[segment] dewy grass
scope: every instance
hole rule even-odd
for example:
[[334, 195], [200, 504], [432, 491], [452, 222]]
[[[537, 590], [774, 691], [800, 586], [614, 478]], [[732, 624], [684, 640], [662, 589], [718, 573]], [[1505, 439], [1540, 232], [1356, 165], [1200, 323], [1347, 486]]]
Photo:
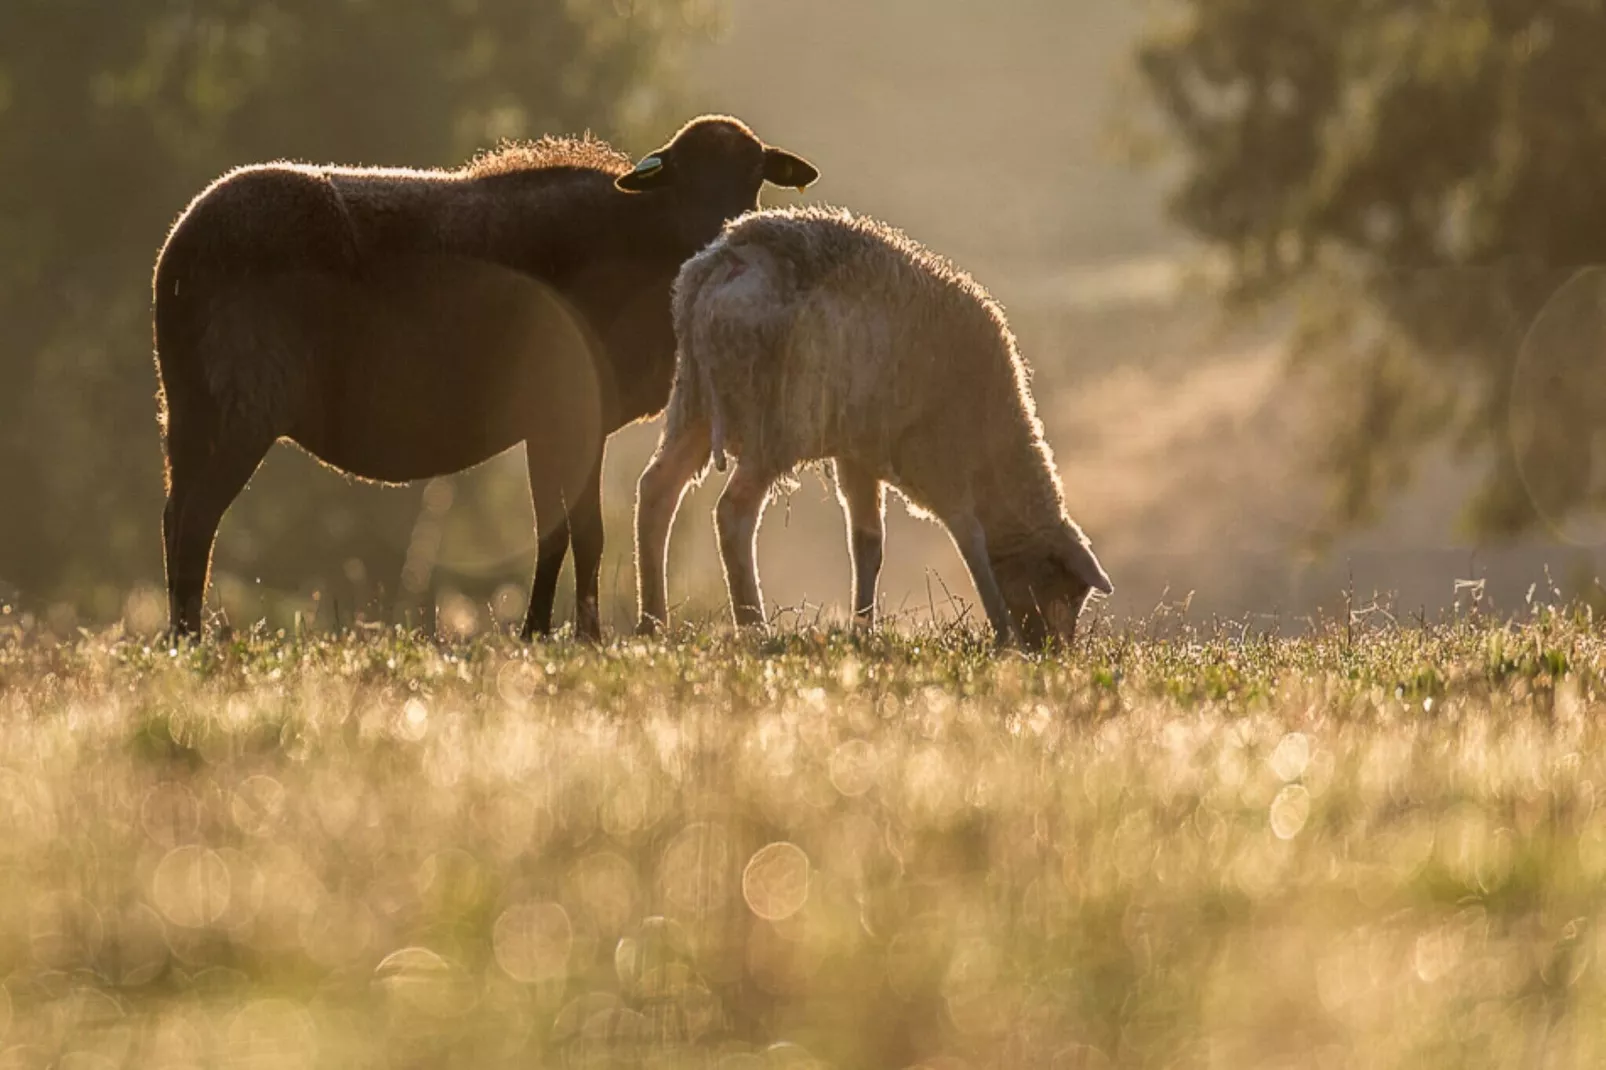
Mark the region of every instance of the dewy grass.
[[1058, 658], [995, 653], [966, 630], [866, 637], [808, 630], [759, 640], [688, 631], [661, 642], [523, 645], [500, 637], [447, 646], [406, 633], [237, 637], [177, 651], [108, 635], [55, 645], [13, 634], [0, 640], [0, 1059], [4, 1067], [857, 1067], [1477, 1067], [1606, 1065], [1606, 833], [1603, 704], [1606, 634], [1585, 613], [1545, 608], [1521, 622], [1323, 630], [1301, 640], [1261, 636], [1246, 628], [1101, 631]]

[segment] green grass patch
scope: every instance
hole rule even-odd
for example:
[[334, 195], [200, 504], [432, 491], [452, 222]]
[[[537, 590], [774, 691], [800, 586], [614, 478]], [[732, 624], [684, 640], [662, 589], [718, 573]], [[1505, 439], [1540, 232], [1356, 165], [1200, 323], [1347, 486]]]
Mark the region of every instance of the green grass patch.
[[665, 640], [523, 645], [502, 636], [449, 645], [399, 631], [329, 635], [244, 633], [178, 650], [109, 634], [61, 644], [0, 632], [0, 1065], [98, 1067], [654, 1066], [785, 1067], [1421, 1066], [1605, 1065], [1606, 747], [1601, 722], [1606, 635], [1584, 612], [1546, 609], [1523, 621], [1331, 630], [1285, 639], [1233, 627], [1099, 633], [1052, 657], [997, 652], [966, 631], [870, 635], [802, 630], [759, 639], [690, 631]]

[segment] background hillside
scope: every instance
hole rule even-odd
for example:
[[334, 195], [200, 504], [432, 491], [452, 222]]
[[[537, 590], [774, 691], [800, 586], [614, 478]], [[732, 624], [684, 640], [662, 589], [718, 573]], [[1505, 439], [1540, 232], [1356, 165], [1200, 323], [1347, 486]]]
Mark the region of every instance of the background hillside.
[[[181, 3], [130, 16], [85, 49], [81, 24], [50, 7], [13, 8], [3, 86], [77, 84], [53, 97], [0, 92], [11, 268], [0, 276], [0, 306], [14, 327], [0, 343], [0, 446], [9, 523], [0, 526], [0, 598], [58, 631], [121, 618], [141, 630], [161, 623], [160, 459], [151, 398], [145, 273], [167, 223], [191, 193], [225, 166], [272, 156], [449, 165], [502, 134], [591, 127], [640, 152], [696, 110], [734, 112], [770, 139], [809, 155], [825, 173], [809, 196], [886, 218], [966, 267], [1002, 299], [1036, 373], [1037, 395], [1076, 515], [1092, 535], [1119, 588], [1107, 611], [1123, 617], [1190, 596], [1198, 615], [1257, 613], [1292, 626], [1317, 607], [1389, 593], [1401, 613], [1448, 606], [1461, 579], [1485, 579], [1497, 605], [1516, 609], [1533, 582], [1591, 590], [1600, 540], [1538, 532], [1513, 542], [1478, 541], [1455, 526], [1483, 458], [1429, 454], [1378, 520], [1330, 538], [1328, 486], [1310, 474], [1325, 445], [1312, 430], [1332, 409], [1325, 385], [1290, 374], [1284, 319], [1232, 322], [1184, 283], [1200, 252], [1163, 207], [1180, 161], [1136, 171], [1114, 148], [1117, 123], [1142, 114], [1133, 56], [1141, 30], [1170, 8], [1115, 0], [970, 2], [733, 0], [719, 9], [689, 1], [675, 7], [583, 6], [532, 27], [529, 42], [576, 35], [568, 70], [531, 73], [516, 39], [492, 60], [459, 63], [428, 9], [379, 19], [341, 8], [356, 49], [324, 49], [290, 22], [331, 16], [289, 3], [231, 37], [201, 34]], [[521, 457], [507, 456], [446, 483], [425, 508], [425, 488], [387, 489], [349, 483], [288, 448], [275, 450], [224, 522], [216, 554], [215, 599], [233, 621], [429, 619], [436, 604], [460, 631], [521, 617], [534, 550]], [[842, 525], [831, 493], [814, 477], [772, 508], [761, 541], [767, 596], [805, 616], [839, 614], [848, 584]], [[951, 614], [971, 590], [945, 535], [893, 507], [883, 601], [893, 612]], [[620, 625], [631, 616], [630, 511], [635, 478], [658, 432], [655, 423], [625, 430], [609, 449], [604, 614]], [[690, 498], [675, 536], [673, 593], [696, 612], [718, 614], [723, 596], [708, 521], [717, 479]], [[91, 191], [112, 167], [144, 176], [115, 200]], [[425, 551], [429, 589], [401, 591], [403, 566]], [[488, 48], [474, 18], [456, 14], [467, 50]], [[340, 108], [305, 107], [318, 86]], [[43, 54], [78, 57], [78, 65], [34, 63]], [[175, 49], [193, 31], [196, 56]]]

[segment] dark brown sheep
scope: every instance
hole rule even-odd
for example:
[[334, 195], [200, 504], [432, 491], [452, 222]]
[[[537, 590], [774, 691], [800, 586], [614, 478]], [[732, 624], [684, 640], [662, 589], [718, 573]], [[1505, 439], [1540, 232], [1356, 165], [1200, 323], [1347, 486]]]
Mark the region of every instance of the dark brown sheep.
[[199, 194], [175, 224], [155, 266], [154, 317], [167, 495], [163, 526], [171, 622], [176, 634], [198, 633], [213, 544], [220, 520], [274, 442], [286, 438], [342, 473], [395, 484], [457, 472], [524, 443], [537, 525], [537, 563], [524, 636], [549, 632], [556, 579], [572, 538], [576, 569], [576, 628], [583, 636], [599, 636], [598, 583], [603, 537], [599, 482], [605, 439], [613, 430], [663, 409], [675, 366], [670, 291], [680, 264], [717, 235], [725, 222], [757, 206], [762, 182], [802, 189], [818, 176], [800, 157], [766, 145], [737, 119], [705, 115], [635, 165], [599, 140], [553, 138], [501, 148], [451, 172], [275, 164], [236, 169]]

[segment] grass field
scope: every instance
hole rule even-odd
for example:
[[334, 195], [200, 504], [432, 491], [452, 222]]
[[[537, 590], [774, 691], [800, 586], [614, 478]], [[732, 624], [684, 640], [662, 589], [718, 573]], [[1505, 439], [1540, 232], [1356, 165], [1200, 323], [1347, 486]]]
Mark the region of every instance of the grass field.
[[1578, 1067], [1606, 1065], [1606, 811], [1595, 804], [1606, 777], [1601, 715], [1606, 634], [1582, 611], [1538, 608], [1520, 622], [1323, 630], [1301, 640], [1264, 637], [1237, 626], [1200, 633], [1160, 619], [1122, 635], [1102, 629], [1053, 660], [993, 654], [964, 632], [872, 637], [802, 632], [765, 640], [698, 633], [663, 644], [525, 646], [500, 638], [443, 646], [404, 634], [239, 637], [177, 652], [107, 635], [55, 646], [11, 631], [0, 653], [0, 1067], [183, 1068], [614, 1066], [761, 1068]]

